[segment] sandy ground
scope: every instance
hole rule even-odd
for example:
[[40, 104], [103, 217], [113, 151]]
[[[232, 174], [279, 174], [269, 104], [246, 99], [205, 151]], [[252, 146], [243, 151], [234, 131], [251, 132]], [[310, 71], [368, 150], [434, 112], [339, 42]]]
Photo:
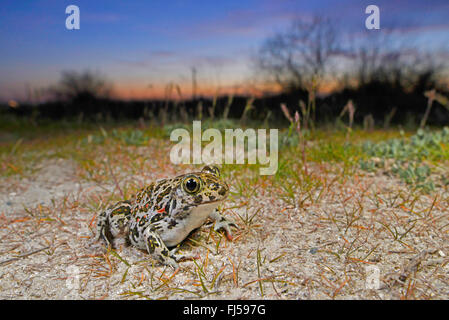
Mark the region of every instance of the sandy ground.
[[[313, 166], [309, 169], [324, 181], [323, 186], [308, 193], [297, 189], [294, 201], [262, 185], [224, 203], [225, 214], [239, 225], [232, 242], [204, 226], [183, 244], [183, 251], [197, 255], [198, 260], [181, 262], [177, 271], [154, 262], [145, 253], [125, 246], [112, 253], [99, 244], [91, 244], [93, 219], [99, 206], [105, 206], [108, 199], [100, 195], [116, 191], [113, 183], [101, 185], [78, 178], [76, 164], [68, 160], [55, 159], [43, 162], [35, 173], [25, 178], [16, 176], [2, 179], [0, 185], [0, 299], [130, 299], [139, 298], [162, 299], [304, 299], [449, 299], [448, 190], [439, 190], [436, 194], [421, 196], [412, 202], [408, 188], [394, 178], [383, 175], [364, 174], [345, 180], [338, 179], [323, 166]], [[393, 194], [401, 194], [394, 200]]]

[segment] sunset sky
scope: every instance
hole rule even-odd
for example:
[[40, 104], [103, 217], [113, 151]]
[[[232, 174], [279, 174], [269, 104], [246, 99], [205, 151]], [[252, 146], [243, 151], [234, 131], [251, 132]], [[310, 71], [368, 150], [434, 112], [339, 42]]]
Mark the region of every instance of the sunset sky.
[[[342, 0], [338, 1], [242, 0], [208, 1], [167, 0], [125, 1], [121, 0], [69, 1], [31, 1], [1, 0], [0, 8], [0, 100], [25, 99], [27, 90], [43, 89], [57, 82], [63, 70], [97, 70], [113, 83], [116, 94], [123, 98], [144, 98], [162, 95], [164, 87], [171, 81], [179, 85], [186, 96], [191, 95], [191, 67], [197, 68], [199, 92], [208, 93], [218, 89], [222, 92], [231, 91], [238, 87], [245, 91], [252, 79], [251, 57], [266, 37], [287, 27], [292, 19], [300, 17], [306, 19], [318, 14], [335, 19], [341, 27], [355, 34], [365, 29], [365, 7], [370, 4], [379, 5], [381, 13], [381, 28], [393, 26], [400, 31], [401, 41], [413, 41], [419, 46], [436, 50], [440, 48], [449, 49], [449, 0], [395, 0], [386, 1]], [[81, 30], [66, 30], [65, 25], [66, 16], [65, 9], [71, 3], [81, 8]]]

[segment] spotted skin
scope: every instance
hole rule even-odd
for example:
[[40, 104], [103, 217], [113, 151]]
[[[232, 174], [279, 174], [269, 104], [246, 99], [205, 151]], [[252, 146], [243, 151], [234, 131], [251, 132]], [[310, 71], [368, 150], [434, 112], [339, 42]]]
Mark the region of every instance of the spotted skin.
[[[191, 232], [204, 224], [209, 217], [215, 222], [215, 230], [224, 229], [228, 239], [232, 239], [230, 227], [236, 225], [222, 217], [217, 207], [227, 196], [229, 192], [229, 187], [221, 178], [218, 168], [211, 166], [205, 166], [201, 172], [196, 172], [178, 176], [174, 178], [158, 180], [143, 188], [129, 200], [121, 201], [109, 208], [98, 216], [96, 240], [103, 239], [109, 246], [113, 247], [113, 240], [121, 236], [125, 237], [128, 243], [138, 248], [145, 250], [153, 257], [162, 263], [177, 268], [177, 262], [185, 257], [176, 255], [177, 247]], [[171, 250], [167, 248], [175, 248]]]

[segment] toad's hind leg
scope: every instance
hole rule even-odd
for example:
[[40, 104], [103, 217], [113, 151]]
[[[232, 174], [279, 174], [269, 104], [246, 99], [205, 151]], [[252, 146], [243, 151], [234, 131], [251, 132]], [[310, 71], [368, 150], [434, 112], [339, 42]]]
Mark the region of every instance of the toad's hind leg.
[[131, 201], [120, 201], [115, 205], [107, 209], [100, 214], [98, 218], [97, 227], [97, 234], [95, 240], [103, 239], [109, 246], [113, 247], [113, 240], [119, 236], [125, 234], [128, 226], [128, 222], [131, 212]]

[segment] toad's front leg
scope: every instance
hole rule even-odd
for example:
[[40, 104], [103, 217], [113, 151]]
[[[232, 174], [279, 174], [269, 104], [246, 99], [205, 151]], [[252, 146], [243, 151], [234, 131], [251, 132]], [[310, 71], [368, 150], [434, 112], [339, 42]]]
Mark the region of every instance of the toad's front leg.
[[218, 210], [219, 209], [215, 209], [209, 216], [214, 222], [215, 220], [214, 230], [217, 231], [221, 229], [225, 231], [227, 239], [231, 241], [233, 239], [230, 227], [233, 227], [238, 228], [238, 226], [233, 222], [228, 220], [222, 216]]
[[147, 252], [163, 264], [168, 265], [176, 269], [179, 267], [177, 262], [178, 262], [186, 257], [179, 255], [175, 254], [178, 249], [177, 247], [171, 250], [168, 249], [157, 232], [153, 231], [149, 225], [145, 230], [143, 234]]

